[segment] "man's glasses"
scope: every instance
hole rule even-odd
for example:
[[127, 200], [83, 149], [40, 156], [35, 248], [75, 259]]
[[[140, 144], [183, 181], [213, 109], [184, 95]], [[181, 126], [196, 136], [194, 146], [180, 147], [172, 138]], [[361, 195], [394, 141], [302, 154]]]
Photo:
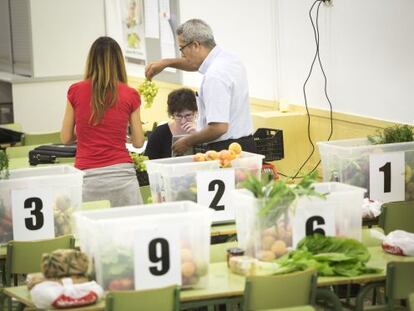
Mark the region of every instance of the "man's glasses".
[[194, 113], [188, 113], [183, 115], [179, 114], [174, 114], [173, 117], [174, 119], [179, 120], [184, 120], [184, 119], [188, 121], [191, 121], [194, 117]]
[[195, 42], [193, 41], [190, 42], [181, 47], [179, 47], [179, 51], [182, 53], [184, 49], [193, 43]]

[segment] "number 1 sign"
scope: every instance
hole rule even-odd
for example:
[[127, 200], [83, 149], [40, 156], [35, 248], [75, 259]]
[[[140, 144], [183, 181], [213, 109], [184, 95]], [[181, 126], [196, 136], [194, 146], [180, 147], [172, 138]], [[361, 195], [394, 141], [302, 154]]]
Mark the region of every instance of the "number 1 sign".
[[369, 175], [370, 179], [369, 183], [370, 199], [377, 200], [382, 202], [399, 201], [405, 201], [405, 156], [404, 152], [390, 152], [386, 153], [371, 154], [369, 158]]

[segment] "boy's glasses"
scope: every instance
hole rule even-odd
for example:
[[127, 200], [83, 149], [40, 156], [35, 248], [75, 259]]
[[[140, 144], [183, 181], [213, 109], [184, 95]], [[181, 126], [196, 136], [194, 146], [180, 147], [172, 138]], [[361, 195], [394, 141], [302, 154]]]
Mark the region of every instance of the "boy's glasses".
[[174, 113], [173, 118], [177, 120], [181, 120], [185, 119], [188, 120], [188, 121], [193, 119], [194, 117], [194, 113], [188, 113], [183, 115], [179, 114], [175, 114]]

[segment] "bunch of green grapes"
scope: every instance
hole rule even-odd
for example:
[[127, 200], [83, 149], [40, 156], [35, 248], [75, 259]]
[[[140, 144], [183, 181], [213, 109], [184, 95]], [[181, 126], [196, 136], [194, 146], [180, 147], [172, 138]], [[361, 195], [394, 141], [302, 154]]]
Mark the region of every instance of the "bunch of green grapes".
[[158, 92], [158, 87], [154, 82], [149, 80], [146, 80], [138, 86], [138, 90], [141, 96], [145, 97], [144, 98], [145, 105], [143, 106], [146, 108], [151, 108], [151, 107], [156, 96]]
[[135, 153], [130, 153], [131, 159], [132, 159], [136, 170], [140, 172], [145, 171], [146, 171], [146, 167], [144, 163], [145, 160], [149, 160], [149, 158], [148, 157], [141, 154]]

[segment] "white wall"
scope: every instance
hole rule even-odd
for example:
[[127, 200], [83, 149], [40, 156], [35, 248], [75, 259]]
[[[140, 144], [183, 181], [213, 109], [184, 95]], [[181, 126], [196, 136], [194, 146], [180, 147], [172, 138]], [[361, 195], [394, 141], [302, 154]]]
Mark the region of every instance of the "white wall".
[[[320, 6], [321, 55], [328, 77], [328, 89], [333, 105], [334, 111], [355, 114], [392, 121], [414, 124], [414, 105], [412, 104], [414, 92], [414, 14], [414, 2], [410, 0], [366, 0], [362, 1], [352, 0], [333, 0], [333, 7]], [[282, 78], [279, 90], [281, 97], [289, 98], [293, 102], [303, 103], [302, 86], [312, 59], [314, 51], [312, 29], [307, 13], [314, 0], [279, 0], [278, 18], [280, 23], [279, 40], [281, 65], [280, 69]], [[323, 96], [323, 86], [319, 70], [311, 81], [309, 89], [309, 102], [310, 106], [328, 109], [327, 103]]]
[[[414, 124], [414, 106], [411, 102], [414, 94], [414, 7], [413, 0], [333, 0], [333, 7], [321, 6], [320, 14], [321, 56], [328, 78], [328, 91], [335, 111], [398, 122]], [[217, 43], [226, 49], [239, 55], [247, 68], [251, 96], [271, 100], [285, 99], [296, 104], [304, 104], [302, 87], [308, 72], [315, 50], [312, 28], [308, 16], [308, 11], [314, 0], [222, 0], [179, 0], [181, 21], [191, 18], [201, 18], [207, 21], [213, 29]], [[312, 107], [325, 109], [329, 108], [323, 94], [323, 80], [319, 69], [316, 65], [314, 73], [308, 84], [308, 104]], [[199, 86], [202, 76], [197, 73], [184, 73], [183, 84], [193, 86]], [[119, 32], [113, 18], [114, 13], [110, 13], [107, 22], [112, 20], [112, 26], [108, 28], [108, 34], [117, 36]], [[143, 66], [129, 66], [129, 74], [143, 77]], [[107, 4], [118, 0], [106, 0]]]
[[[212, 27], [217, 44], [229, 51], [238, 55], [243, 61], [247, 71], [250, 89], [250, 96], [265, 99], [273, 99], [277, 98], [276, 64], [277, 59], [276, 54], [275, 30], [276, 30], [275, 16], [277, 1], [273, 0], [258, 0], [253, 2], [250, 0], [228, 0], [224, 1], [220, 0], [181, 0], [180, 5], [181, 21], [183, 22], [191, 18], [200, 18], [204, 20]], [[184, 73], [183, 78], [184, 84], [195, 86], [199, 86], [200, 80], [200, 75], [196, 73]]]

